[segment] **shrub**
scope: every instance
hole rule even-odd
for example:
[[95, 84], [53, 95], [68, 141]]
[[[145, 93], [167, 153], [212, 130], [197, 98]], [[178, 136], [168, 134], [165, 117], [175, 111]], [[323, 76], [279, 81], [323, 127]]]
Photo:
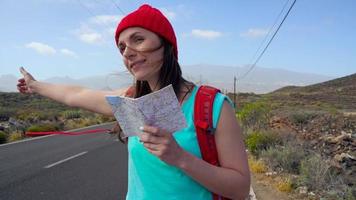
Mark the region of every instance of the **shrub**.
[[3, 107], [4, 108], [0, 108], [0, 121], [8, 121], [10, 117], [12, 117], [15, 113], [14, 109]]
[[14, 132], [10, 134], [9, 135], [8, 141], [11, 142], [23, 139], [24, 138], [22, 134], [19, 132]]
[[292, 191], [293, 189], [293, 184], [291, 180], [289, 179], [291, 178], [285, 178], [277, 182], [276, 186], [279, 191], [286, 192], [288, 193]]
[[111, 122], [115, 121], [115, 118], [113, 117], [108, 116], [99, 114], [95, 114], [95, 117], [99, 123]]
[[256, 160], [252, 158], [248, 158], [249, 166], [252, 172], [257, 173], [265, 173], [267, 170], [267, 168], [265, 164], [262, 160]]
[[82, 119], [80, 125], [80, 127], [85, 127], [97, 124], [99, 123], [96, 118], [84, 118], [86, 119]]
[[281, 143], [280, 137], [275, 133], [266, 131], [262, 132], [263, 131], [255, 131], [247, 135], [245, 141], [247, 148], [253, 155], [258, 157], [260, 153], [262, 150], [266, 150], [269, 147]]
[[304, 149], [295, 144], [289, 143], [287, 143], [283, 146], [281, 146], [271, 147], [266, 150], [261, 152], [261, 157], [272, 170], [277, 171], [282, 171], [282, 170], [287, 172], [290, 173], [298, 174], [300, 170], [300, 168], [301, 162], [306, 155], [307, 153]]
[[341, 188], [339, 184], [339, 188], [335, 188], [327, 192], [327, 195], [328, 199], [335, 199], [352, 200], [356, 200], [356, 190], [355, 186], [351, 187], [353, 186], [341, 185]]
[[29, 132], [42, 132], [51, 131], [55, 131], [59, 130], [59, 127], [57, 125], [51, 124], [41, 124], [37, 125], [33, 125], [31, 126], [26, 130]]
[[307, 186], [309, 189], [314, 190], [318, 190], [320, 191], [326, 188], [328, 188], [333, 178], [330, 166], [325, 160], [323, 160], [321, 156], [316, 154], [312, 154], [312, 155], [303, 160], [302, 160], [300, 168], [300, 175], [298, 179], [299, 184]]
[[244, 128], [250, 128], [254, 130], [258, 130], [260, 129], [267, 128], [268, 126], [269, 121], [270, 117], [270, 108], [266, 103], [260, 102], [255, 102], [253, 103], [249, 103], [245, 105], [242, 109], [237, 112], [237, 117], [242, 124]]
[[303, 111], [300, 111], [292, 113], [289, 117], [292, 122], [300, 127], [300, 130], [303, 130], [303, 128], [309, 121], [317, 116], [317, 113], [308, 111], [309, 112]]
[[64, 124], [64, 128], [65, 130], [69, 130], [74, 129], [82, 127], [81, 126], [79, 122], [79, 120], [67, 120]]
[[0, 144], [6, 143], [7, 141], [7, 137], [5, 132], [1, 131], [0, 132]]
[[92, 125], [94, 125], [100, 123], [100, 121], [96, 118], [81, 118], [79, 119], [71, 119], [66, 121], [65, 124], [65, 129], [68, 130], [80, 128], [85, 127]]
[[81, 117], [82, 115], [81, 111], [75, 110], [67, 110], [63, 112], [62, 111], [62, 116], [66, 119], [76, 119]]
[[344, 195], [346, 200], [356, 200], [356, 188], [347, 187]]

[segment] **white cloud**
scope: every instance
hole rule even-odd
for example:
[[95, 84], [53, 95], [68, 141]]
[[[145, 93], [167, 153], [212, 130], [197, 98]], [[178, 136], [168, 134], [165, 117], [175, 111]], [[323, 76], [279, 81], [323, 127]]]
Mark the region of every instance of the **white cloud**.
[[112, 35], [112, 40], [114, 35], [116, 32], [116, 28], [111, 27], [113, 28], [109, 28], [105, 30], [104, 29], [104, 33], [109, 34], [111, 37]]
[[196, 37], [206, 39], [214, 39], [222, 36], [223, 34], [220, 32], [211, 30], [207, 30], [193, 29], [191, 33], [194, 37]]
[[256, 38], [263, 37], [268, 34], [268, 30], [266, 29], [251, 28], [244, 32], [240, 34], [241, 37], [252, 38]]
[[101, 25], [111, 25], [116, 24], [114, 25], [118, 24], [118, 22], [124, 17], [120, 15], [99, 15], [94, 17], [93, 17], [89, 19], [89, 22], [94, 24]]
[[25, 45], [26, 48], [29, 48], [34, 50], [40, 54], [45, 55], [53, 55], [59, 52], [64, 55], [72, 57], [78, 57], [76, 53], [70, 50], [65, 48], [58, 50], [46, 44], [45, 44], [38, 42], [32, 42]]
[[176, 15], [176, 13], [172, 11], [167, 10], [169, 9], [164, 8], [160, 8], [160, 10], [163, 14], [164, 15], [170, 20], [171, 20], [175, 19]]
[[76, 53], [68, 49], [64, 49], [66, 48], [60, 50], [60, 52], [64, 55], [77, 58], [78, 57]]
[[93, 44], [99, 44], [103, 42], [103, 38], [101, 34], [97, 33], [81, 33], [79, 36], [80, 40], [81, 40], [86, 43]]
[[117, 24], [122, 18], [124, 16], [118, 15], [100, 15], [90, 18], [84, 22], [82, 22], [80, 28], [77, 29], [71, 32], [77, 36], [80, 41], [90, 44], [102, 44], [111, 43], [115, 40], [113, 40]]
[[46, 44], [45, 44], [38, 42], [33, 42], [26, 44], [25, 47], [28, 48], [32, 49], [39, 53], [43, 55], [52, 55], [56, 53], [56, 50], [52, 47]]

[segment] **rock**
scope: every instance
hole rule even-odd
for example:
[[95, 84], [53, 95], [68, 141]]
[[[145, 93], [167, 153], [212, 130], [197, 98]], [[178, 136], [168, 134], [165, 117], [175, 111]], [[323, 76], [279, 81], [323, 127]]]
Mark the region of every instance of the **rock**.
[[308, 190], [309, 189], [305, 186], [300, 186], [302, 187], [299, 187], [295, 190], [301, 194], [307, 194]]
[[353, 156], [347, 153], [346, 155], [348, 159], [349, 158], [355, 161], [356, 161], [356, 158]]
[[278, 173], [274, 171], [272, 172], [266, 172], [265, 175], [268, 176], [272, 176], [277, 174]]
[[315, 193], [311, 192], [309, 192], [308, 195], [311, 196], [315, 196]]
[[338, 136], [331, 139], [330, 143], [340, 143], [344, 140], [351, 140], [351, 134], [346, 134], [346, 133], [342, 131], [342, 134]]
[[310, 145], [315, 147], [318, 143], [320, 141], [316, 140], [312, 140], [310, 143]]
[[341, 154], [336, 154], [334, 157], [334, 158], [337, 162], [341, 162], [342, 160]]
[[338, 162], [342, 162], [346, 160], [355, 160], [355, 157], [354, 157], [347, 153], [343, 153], [339, 154], [336, 154], [334, 157], [334, 159], [338, 161]]

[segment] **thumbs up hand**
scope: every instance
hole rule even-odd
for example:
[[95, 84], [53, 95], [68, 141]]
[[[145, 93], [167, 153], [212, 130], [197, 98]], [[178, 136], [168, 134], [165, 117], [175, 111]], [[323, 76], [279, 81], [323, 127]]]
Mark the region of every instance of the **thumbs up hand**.
[[18, 81], [17, 88], [20, 93], [30, 94], [33, 93], [33, 92], [30, 87], [31, 83], [34, 83], [32, 82], [36, 81], [33, 76], [29, 73], [22, 67], [20, 67], [20, 71], [23, 76], [23, 78], [20, 78]]

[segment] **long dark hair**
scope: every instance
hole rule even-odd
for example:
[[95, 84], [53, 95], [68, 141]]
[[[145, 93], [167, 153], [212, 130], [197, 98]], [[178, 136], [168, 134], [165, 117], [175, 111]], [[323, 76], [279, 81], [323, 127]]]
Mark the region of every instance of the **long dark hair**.
[[[159, 73], [159, 78], [157, 84], [161, 87], [158, 89], [160, 89], [171, 84], [172, 84], [174, 90], [177, 97], [179, 97], [179, 93], [181, 89], [182, 83], [188, 83], [188, 81], [183, 78], [181, 68], [174, 54], [174, 50], [172, 45], [166, 40], [162, 38], [161, 39], [162, 44], [164, 48], [164, 50], [163, 63]], [[152, 92], [149, 85], [147, 81], [141, 81], [137, 80], [135, 84], [135, 92], [136, 90], [135, 98], [137, 98], [150, 93]]]
[[[176, 57], [175, 56], [173, 47], [168, 41], [161, 37], [161, 41], [164, 48], [164, 53], [162, 66], [159, 73], [159, 78], [156, 84], [159, 85], [160, 89], [171, 84], [172, 84], [175, 93], [178, 99], [182, 84], [188, 84], [189, 82], [182, 77], [182, 73], [181, 68]], [[134, 98], [137, 98], [143, 96], [152, 92], [152, 91], [147, 81], [143, 81], [137, 80], [134, 85], [135, 89], [135, 93]], [[119, 134], [118, 136], [120, 141], [127, 144], [127, 138], [122, 139], [122, 130], [117, 123], [117, 127]], [[188, 88], [189, 91], [189, 87]]]

